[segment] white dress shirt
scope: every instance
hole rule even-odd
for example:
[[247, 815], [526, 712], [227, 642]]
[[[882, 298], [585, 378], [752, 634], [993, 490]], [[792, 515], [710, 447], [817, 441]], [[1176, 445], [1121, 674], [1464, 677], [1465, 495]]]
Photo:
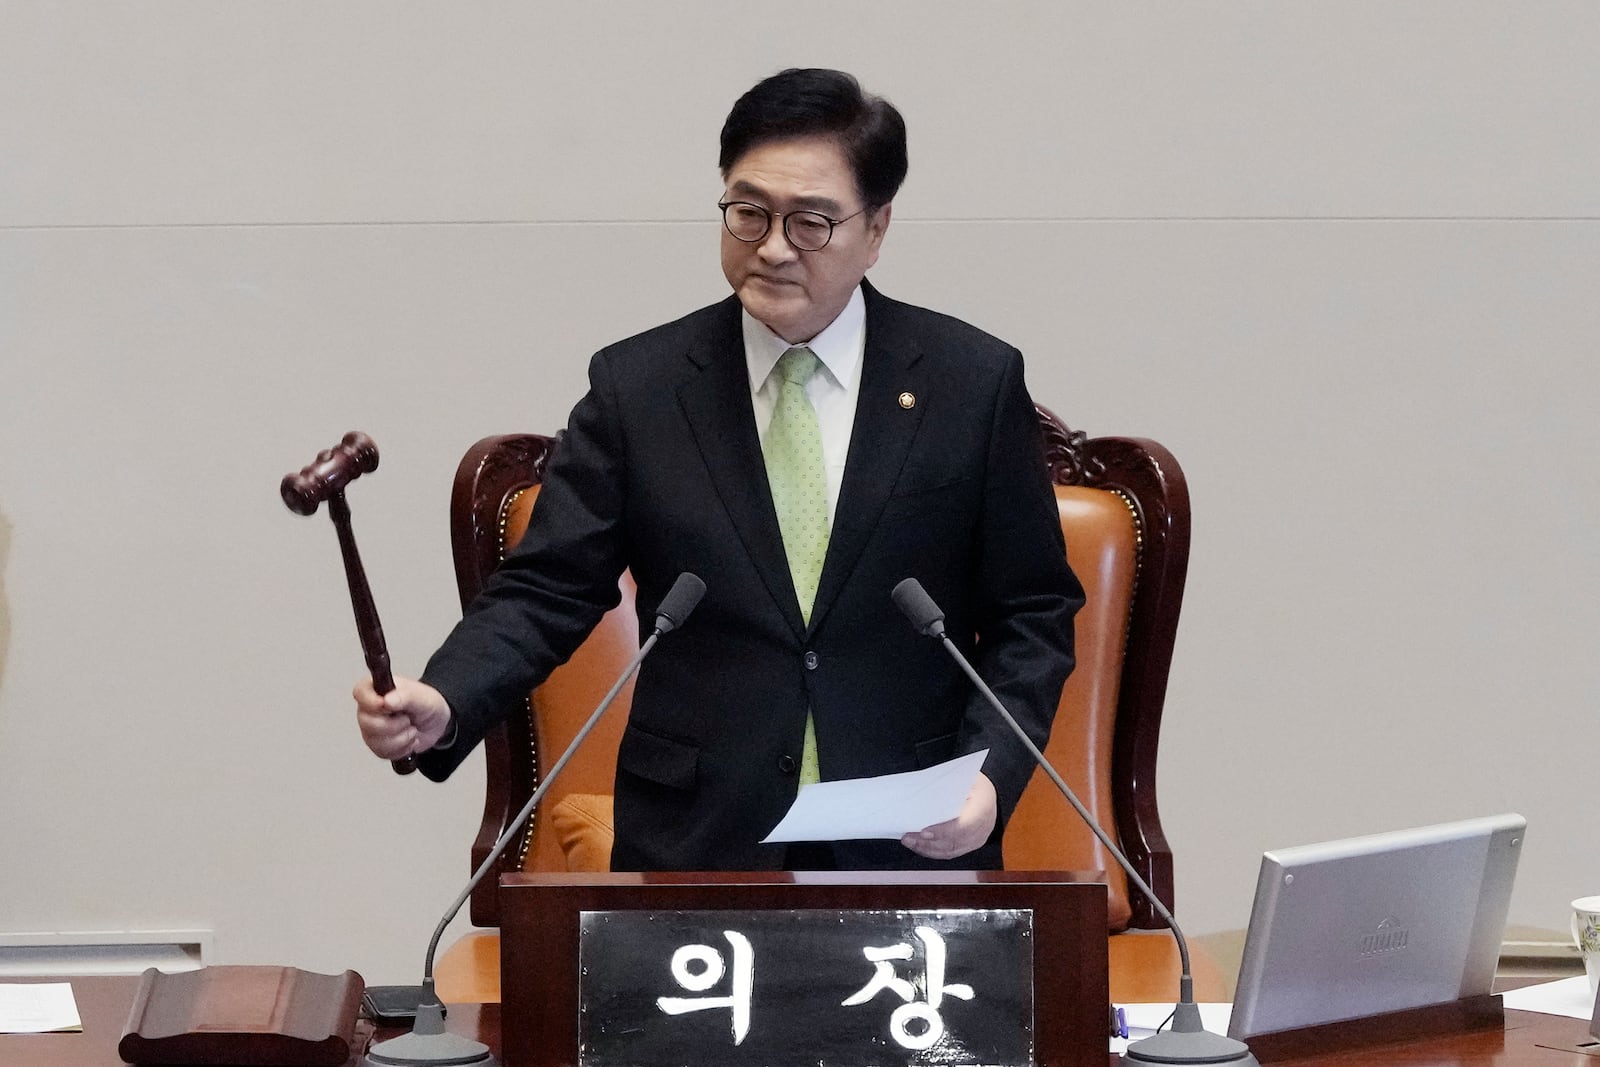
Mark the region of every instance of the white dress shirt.
[[[865, 306], [859, 285], [839, 315], [825, 329], [803, 345], [816, 355], [822, 366], [806, 386], [806, 393], [817, 416], [826, 473], [829, 526], [833, 523], [852, 432], [858, 398], [865, 337]], [[744, 345], [756, 424], [764, 444], [780, 387], [775, 365], [784, 352], [793, 346], [745, 311], [742, 315]]]

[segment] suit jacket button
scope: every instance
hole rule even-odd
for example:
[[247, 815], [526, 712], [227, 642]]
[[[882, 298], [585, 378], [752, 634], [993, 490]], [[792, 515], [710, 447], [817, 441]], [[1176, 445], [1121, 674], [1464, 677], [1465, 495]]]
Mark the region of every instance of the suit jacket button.
[[807, 670], [814, 670], [818, 667], [819, 661], [818, 655], [813, 651], [807, 651], [804, 656], [804, 664]]
[[797, 762], [795, 758], [787, 754], [779, 757], [777, 764], [779, 771], [787, 776], [795, 773], [797, 769]]

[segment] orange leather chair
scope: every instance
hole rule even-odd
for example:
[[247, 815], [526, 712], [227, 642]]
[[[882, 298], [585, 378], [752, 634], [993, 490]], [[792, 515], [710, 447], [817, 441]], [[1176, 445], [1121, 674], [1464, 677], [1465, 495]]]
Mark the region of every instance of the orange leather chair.
[[[1154, 441], [1114, 437], [1089, 439], [1040, 406], [1046, 462], [1055, 483], [1068, 556], [1086, 591], [1086, 605], [1076, 618], [1076, 667], [1064, 688], [1046, 755], [1169, 908], [1173, 907], [1173, 859], [1160, 824], [1154, 783], [1159, 731], [1189, 552], [1189, 501], [1185, 479], [1172, 454]], [[513, 717], [486, 737], [487, 783], [483, 820], [471, 853], [474, 870], [482, 862], [508, 821], [526, 803], [544, 770], [560, 756], [639, 644], [630, 577], [623, 575], [621, 600], [568, 662], [528, 696], [527, 714]], [[1007, 869], [1103, 871], [1110, 890], [1112, 998], [1124, 1001], [1172, 999], [1176, 991], [1176, 953], [1153, 910], [1137, 892], [1130, 895], [1126, 877], [1043, 774], [1037, 771], [1007, 827], [1003, 853]], [[458, 468], [450, 507], [455, 566], [463, 608], [525, 531], [555, 439], [530, 433], [486, 438], [470, 448]], [[499, 859], [500, 871], [608, 871], [612, 781], [631, 685], [568, 765], [513, 846]], [[498, 933], [471, 932], [450, 948], [435, 967], [438, 990], [445, 1001], [490, 1002], [499, 1000]], [[474, 891], [469, 916], [476, 927], [498, 927], [496, 876]], [[1221, 981], [1209, 960], [1196, 959], [1197, 985], [1216, 997]]]

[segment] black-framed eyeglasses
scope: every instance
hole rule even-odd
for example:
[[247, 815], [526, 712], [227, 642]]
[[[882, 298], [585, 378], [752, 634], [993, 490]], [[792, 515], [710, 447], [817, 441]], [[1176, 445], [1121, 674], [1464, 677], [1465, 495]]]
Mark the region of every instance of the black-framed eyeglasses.
[[723, 201], [718, 206], [722, 211], [726, 229], [735, 239], [747, 243], [759, 243], [769, 234], [774, 216], [782, 219], [781, 227], [786, 238], [796, 249], [803, 251], [819, 251], [828, 245], [835, 227], [856, 217], [866, 211], [866, 206], [847, 217], [835, 219], [813, 210], [774, 212], [757, 204], [740, 201]]

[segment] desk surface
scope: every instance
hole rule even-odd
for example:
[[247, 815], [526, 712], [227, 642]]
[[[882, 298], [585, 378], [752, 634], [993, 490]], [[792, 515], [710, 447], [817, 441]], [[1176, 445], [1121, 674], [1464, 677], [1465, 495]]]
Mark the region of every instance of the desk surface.
[[[1284, 1067], [1333, 1064], [1388, 1065], [1398, 1067], [1600, 1067], [1600, 1058], [1542, 1047], [1539, 1043], [1574, 1044], [1587, 1038], [1588, 1023], [1574, 1019], [1508, 1010], [1504, 1030], [1468, 1033], [1368, 1050], [1278, 1062]], [[59, 976], [16, 981], [71, 982], [85, 1030], [80, 1034], [0, 1035], [0, 1067], [117, 1067], [123, 1062], [116, 1051], [138, 983], [137, 976]], [[449, 1017], [449, 1028], [499, 1049], [499, 1005], [452, 1005]], [[379, 1037], [393, 1036], [385, 1030]]]

